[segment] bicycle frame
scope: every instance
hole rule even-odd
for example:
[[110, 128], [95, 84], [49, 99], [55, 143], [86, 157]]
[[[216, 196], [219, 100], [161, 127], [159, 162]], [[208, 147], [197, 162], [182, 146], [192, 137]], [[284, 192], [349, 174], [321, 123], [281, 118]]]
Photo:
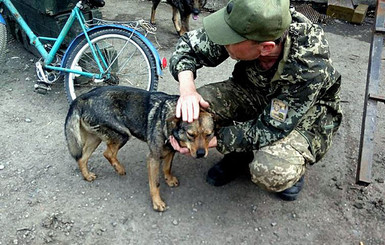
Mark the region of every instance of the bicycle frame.
[[[95, 48], [91, 43], [88, 33], [90, 29], [86, 26], [86, 22], [83, 14], [80, 9], [82, 3], [79, 1], [73, 9], [63, 28], [62, 29], [57, 38], [37, 36], [31, 29], [22, 17], [11, 1], [12, 0], [0, 0], [0, 4], [3, 3], [4, 5], [10, 12], [30, 39], [30, 44], [34, 46], [38, 51], [42, 57], [44, 61], [43, 66], [48, 69], [55, 70], [62, 72], [72, 73], [80, 75], [91, 78], [100, 79], [105, 75], [106, 71], [103, 67], [103, 65], [108, 69], [106, 62], [101, 54]], [[84, 35], [88, 42], [93, 55], [93, 57], [97, 64], [100, 72], [99, 74], [92, 73], [55, 66], [50, 65], [55, 58], [55, 56], [60, 47], [73, 24], [76, 19], [77, 19], [83, 32], [78, 36]], [[48, 52], [41, 41], [47, 41], [54, 42], [51, 50]], [[159, 56], [155, 55], [157, 63], [157, 73], [162, 74], [159, 63]], [[154, 52], [151, 44], [150, 46], [152, 52]], [[130, 30], [135, 34], [135, 30]], [[0, 16], [2, 20], [1, 13], [0, 15]]]
[[5, 25], [6, 24], [4, 19], [0, 13], [0, 24], [4, 24]]

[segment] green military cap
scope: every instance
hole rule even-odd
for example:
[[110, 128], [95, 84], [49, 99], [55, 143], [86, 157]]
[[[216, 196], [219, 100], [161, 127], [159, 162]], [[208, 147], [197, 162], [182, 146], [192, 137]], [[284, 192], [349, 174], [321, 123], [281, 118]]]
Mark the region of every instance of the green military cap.
[[221, 45], [234, 44], [245, 40], [266, 41], [273, 41], [281, 37], [286, 29], [288, 28], [291, 22], [291, 17], [289, 9], [290, 4], [290, 0], [232, 0], [228, 2], [227, 6], [208, 16], [203, 21], [204, 27], [209, 37], [213, 42]]

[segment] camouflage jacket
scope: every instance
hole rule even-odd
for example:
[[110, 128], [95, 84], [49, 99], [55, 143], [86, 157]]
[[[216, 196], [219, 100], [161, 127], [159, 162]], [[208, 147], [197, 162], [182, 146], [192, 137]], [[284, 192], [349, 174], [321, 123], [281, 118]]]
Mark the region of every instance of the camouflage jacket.
[[[339, 105], [340, 75], [333, 67], [330, 58], [328, 43], [321, 27], [312, 23], [304, 16], [292, 9], [292, 20], [284, 45], [282, 58], [274, 68], [266, 72], [259, 69], [257, 61], [240, 61], [236, 63], [232, 76], [235, 81], [247, 81], [257, 88], [254, 93], [259, 93], [263, 102], [263, 110], [258, 118], [221, 129], [218, 135], [218, 150], [224, 153], [235, 151], [246, 151], [258, 149], [286, 136], [295, 129], [302, 133], [308, 141], [314, 156], [317, 160], [322, 157], [331, 144], [331, 137], [340, 125], [342, 116]], [[211, 42], [203, 28], [188, 33], [181, 38], [170, 61], [170, 70], [176, 81], [179, 72], [191, 69], [196, 77], [196, 70], [203, 66], [215, 67], [229, 57], [224, 47]], [[271, 115], [272, 99], [277, 99], [288, 107], [285, 121], [273, 119]]]

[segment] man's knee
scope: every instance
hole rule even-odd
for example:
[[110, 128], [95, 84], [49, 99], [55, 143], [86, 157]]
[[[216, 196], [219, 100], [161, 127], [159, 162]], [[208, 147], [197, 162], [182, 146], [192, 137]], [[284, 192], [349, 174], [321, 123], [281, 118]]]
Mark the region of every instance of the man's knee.
[[227, 90], [228, 90], [230, 86], [226, 86], [226, 83], [227, 85], [228, 81], [222, 81], [224, 82], [220, 82], [207, 84], [198, 88], [197, 87], [197, 91], [203, 98], [207, 97], [208, 98], [215, 99], [219, 99], [221, 96], [218, 95], [227, 94]]
[[250, 170], [252, 181], [256, 184], [264, 189], [274, 192], [279, 192], [284, 190], [294, 185], [301, 177], [305, 171], [305, 159], [299, 154], [294, 156], [290, 159], [283, 158], [278, 155], [275, 155], [265, 151], [258, 151], [255, 155], [254, 161], [250, 165]]
[[228, 98], [223, 98], [223, 94], [222, 94], [220, 89], [221, 85], [220, 84], [222, 83], [211, 83], [213, 84], [208, 84], [198, 88], [197, 91], [206, 101], [210, 103], [210, 108], [215, 111], [219, 110], [218, 109], [223, 107], [223, 103], [225, 103], [223, 100]]
[[315, 160], [309, 149], [309, 145], [304, 137], [298, 132], [294, 130], [286, 137], [273, 143], [273, 144], [263, 147], [254, 153], [254, 159], [250, 166], [250, 170], [253, 182], [267, 190], [275, 192], [279, 192], [291, 187], [298, 181], [305, 172], [306, 167], [306, 163], [313, 163]]
[[215, 119], [219, 125], [225, 126], [227, 125], [231, 125], [236, 118], [238, 113], [239, 103], [239, 97], [233, 88], [233, 83], [230, 81], [225, 81], [223, 82], [207, 84], [197, 89], [197, 91], [202, 97], [205, 100], [210, 104], [209, 110], [215, 114], [217, 118]]

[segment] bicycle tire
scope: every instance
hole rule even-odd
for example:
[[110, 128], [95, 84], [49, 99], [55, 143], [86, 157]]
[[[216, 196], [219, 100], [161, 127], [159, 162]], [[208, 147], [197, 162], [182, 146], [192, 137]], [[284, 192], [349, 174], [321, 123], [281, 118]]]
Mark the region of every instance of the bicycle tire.
[[7, 43], [7, 32], [6, 25], [0, 23], [0, 64], [3, 64], [5, 56], [6, 47]]
[[[149, 91], [156, 91], [158, 83], [158, 75], [156, 69], [156, 63], [155, 58], [150, 49], [139, 37], [128, 30], [124, 29], [110, 28], [104, 28], [94, 32], [89, 35], [92, 45], [99, 47], [100, 50], [106, 60], [107, 64], [111, 71], [111, 79], [95, 79], [83, 77], [70, 73], [65, 73], [65, 90], [69, 104], [79, 95], [87, 92], [96, 87], [112, 85], [116, 85], [129, 86], [143, 89]], [[68, 60], [65, 65], [66, 68], [99, 73], [99, 70], [93, 57], [85, 36], [74, 48], [68, 56]], [[124, 49], [119, 46], [123, 45]]]

